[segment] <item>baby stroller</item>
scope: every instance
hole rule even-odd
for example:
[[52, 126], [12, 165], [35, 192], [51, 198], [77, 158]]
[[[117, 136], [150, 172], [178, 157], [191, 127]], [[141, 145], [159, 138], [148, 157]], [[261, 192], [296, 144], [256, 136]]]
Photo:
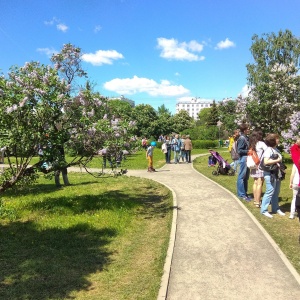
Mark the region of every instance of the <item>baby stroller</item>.
[[228, 175], [233, 176], [235, 173], [235, 171], [233, 170], [228, 162], [222, 158], [222, 157], [219, 153], [212, 150], [209, 150], [209, 151], [214, 158], [216, 159], [217, 163], [217, 170], [215, 170], [211, 173], [216, 176], [220, 174], [223, 175]]

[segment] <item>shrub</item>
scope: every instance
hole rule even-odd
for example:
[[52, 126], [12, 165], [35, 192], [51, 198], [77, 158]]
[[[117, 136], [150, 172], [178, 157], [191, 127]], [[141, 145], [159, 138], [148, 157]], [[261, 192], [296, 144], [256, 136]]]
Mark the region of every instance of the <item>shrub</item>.
[[196, 149], [204, 149], [215, 148], [219, 147], [219, 145], [218, 141], [208, 140], [192, 140], [193, 148]]

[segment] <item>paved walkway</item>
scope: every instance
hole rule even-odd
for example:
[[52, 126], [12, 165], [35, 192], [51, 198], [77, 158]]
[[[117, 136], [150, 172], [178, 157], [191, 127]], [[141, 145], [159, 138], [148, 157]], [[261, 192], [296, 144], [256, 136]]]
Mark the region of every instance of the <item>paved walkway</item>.
[[[128, 171], [128, 176], [136, 176], [153, 179], [165, 185], [172, 190], [177, 209], [174, 213], [174, 217], [169, 249], [158, 299], [178, 300], [243, 299], [264, 299], [281, 300], [300, 299], [300, 277], [276, 244], [244, 206], [237, 197], [220, 186], [203, 176], [193, 169], [192, 164], [168, 164], [154, 173], [149, 173], [144, 170], [136, 171]], [[276, 222], [276, 217], [268, 221]]]

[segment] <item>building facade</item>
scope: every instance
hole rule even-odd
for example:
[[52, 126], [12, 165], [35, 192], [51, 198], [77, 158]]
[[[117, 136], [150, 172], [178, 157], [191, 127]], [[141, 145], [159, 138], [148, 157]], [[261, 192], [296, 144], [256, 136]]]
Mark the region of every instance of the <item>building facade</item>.
[[213, 104], [213, 100], [202, 99], [197, 97], [195, 98], [190, 99], [192, 100], [186, 100], [178, 101], [176, 104], [176, 112], [177, 114], [180, 110], [184, 110], [188, 112], [189, 116], [195, 119], [196, 121], [198, 118], [198, 113], [204, 108], [208, 108], [212, 106]]

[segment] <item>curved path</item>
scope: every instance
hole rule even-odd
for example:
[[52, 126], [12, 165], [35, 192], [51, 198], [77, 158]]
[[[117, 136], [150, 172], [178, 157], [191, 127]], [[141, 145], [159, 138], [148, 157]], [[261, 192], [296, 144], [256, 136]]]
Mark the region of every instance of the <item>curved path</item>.
[[[175, 202], [174, 206], [179, 208], [174, 212], [174, 217], [168, 253], [158, 299], [180, 300], [217, 299], [248, 299], [265, 299], [279, 300], [300, 299], [300, 277], [279, 248], [254, 217], [248, 211], [236, 196], [194, 170], [191, 164], [180, 163], [182, 164], [169, 164], [153, 173], [149, 173], [145, 170], [129, 170], [127, 175], [148, 178], [160, 182], [172, 190]], [[277, 220], [275, 216], [270, 222]]]

